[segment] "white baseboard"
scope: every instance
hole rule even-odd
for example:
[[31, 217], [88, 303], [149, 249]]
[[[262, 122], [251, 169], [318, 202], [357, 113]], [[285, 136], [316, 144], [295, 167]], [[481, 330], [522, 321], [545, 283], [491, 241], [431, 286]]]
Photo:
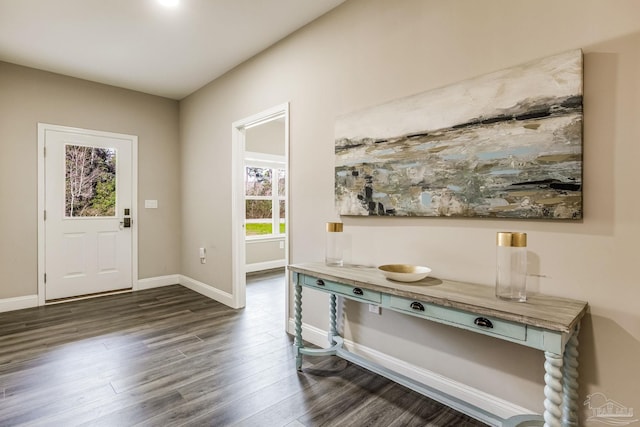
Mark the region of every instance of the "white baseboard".
[[[307, 324], [303, 323], [302, 326], [302, 334], [303, 340], [320, 347], [324, 347], [328, 346], [328, 331], [323, 330]], [[287, 332], [292, 335], [295, 335], [295, 330], [294, 319], [290, 318], [288, 322], [288, 327]]]
[[286, 266], [286, 260], [282, 259], [283, 260], [279, 260], [263, 262], [248, 264], [245, 267], [245, 272], [248, 273], [259, 271], [266, 270], [274, 269], [284, 267]]
[[176, 274], [174, 275], [170, 275], [154, 277], [142, 279], [138, 280], [135, 290], [142, 290], [160, 287], [178, 284], [180, 283], [180, 275]]
[[185, 287], [201, 294], [230, 307], [233, 307], [233, 295], [215, 288], [204, 283], [188, 277], [183, 275], [179, 275], [179, 284]]
[[0, 299], [0, 313], [28, 308], [37, 307], [38, 305], [38, 295], [28, 295], [26, 296], [16, 297], [10, 298]]
[[[532, 411], [482, 391], [423, 368], [411, 364], [349, 340], [344, 340], [344, 348], [353, 353], [379, 365], [405, 376], [425, 385], [440, 391], [505, 419], [515, 416], [532, 413]], [[302, 330], [303, 339], [308, 342], [321, 347], [328, 347], [328, 331], [323, 330], [303, 323]], [[294, 320], [290, 318], [288, 324], [288, 332], [294, 335]]]
[[[182, 275], [177, 274], [147, 278], [138, 280], [136, 285], [134, 291], [149, 289], [179, 284], [215, 300], [227, 305], [232, 306], [232, 295], [213, 288], [203, 283]], [[38, 307], [38, 294], [18, 297], [0, 299], [0, 313], [27, 308]]]

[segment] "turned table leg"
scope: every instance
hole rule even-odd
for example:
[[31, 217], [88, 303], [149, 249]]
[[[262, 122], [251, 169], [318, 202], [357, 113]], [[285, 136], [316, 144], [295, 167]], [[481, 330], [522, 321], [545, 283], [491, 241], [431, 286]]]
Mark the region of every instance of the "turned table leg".
[[338, 335], [337, 327], [336, 304], [336, 294], [330, 294], [330, 327], [329, 340], [332, 346], [335, 342], [334, 337]]
[[544, 413], [545, 427], [561, 427], [561, 421], [562, 413], [561, 406], [563, 401], [562, 386], [562, 368], [563, 360], [561, 356], [557, 354], [549, 352], [545, 352], [545, 374], [544, 378], [545, 382], [544, 393], [545, 397], [544, 404], [545, 409]]
[[302, 355], [300, 351], [303, 346], [302, 335], [302, 286], [298, 283], [298, 279], [296, 276], [295, 284], [294, 307], [295, 312], [294, 317], [294, 331], [295, 333], [294, 344], [296, 351], [296, 369], [301, 372], [302, 368]]
[[578, 336], [579, 328], [577, 328], [567, 343], [564, 353], [563, 364], [564, 364], [563, 371], [563, 417], [562, 415], [563, 426], [577, 426], [578, 420], [577, 412], [578, 388]]

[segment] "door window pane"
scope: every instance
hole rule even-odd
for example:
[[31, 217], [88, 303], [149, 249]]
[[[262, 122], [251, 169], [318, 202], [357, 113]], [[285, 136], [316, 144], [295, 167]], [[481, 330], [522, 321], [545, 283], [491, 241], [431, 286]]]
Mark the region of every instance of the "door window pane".
[[279, 203], [280, 216], [280, 220], [279, 229], [281, 234], [287, 233], [286, 232], [286, 227], [285, 206], [285, 200], [280, 200]]
[[246, 196], [272, 196], [272, 170], [268, 168], [264, 168], [247, 166], [245, 170], [245, 174]]
[[112, 148], [102, 148], [72, 145], [65, 145], [65, 217], [114, 217], [116, 205], [116, 150]]
[[272, 234], [273, 233], [271, 221], [266, 223], [246, 223], [246, 236], [252, 236]]
[[277, 170], [278, 176], [278, 195], [281, 196], [285, 196], [286, 194], [286, 171], [283, 169], [279, 169]]
[[246, 200], [246, 219], [263, 219], [272, 218], [272, 204], [271, 200]]
[[247, 223], [245, 227], [247, 236], [254, 235], [273, 234], [272, 223], [272, 200], [246, 200], [245, 203]]

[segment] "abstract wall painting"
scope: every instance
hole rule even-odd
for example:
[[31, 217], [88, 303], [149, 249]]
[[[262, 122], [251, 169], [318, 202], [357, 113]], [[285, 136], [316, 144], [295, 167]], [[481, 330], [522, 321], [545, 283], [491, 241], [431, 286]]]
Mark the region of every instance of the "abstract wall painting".
[[335, 121], [335, 197], [338, 214], [345, 215], [485, 217], [548, 219], [582, 219], [582, 134], [583, 108], [582, 51], [575, 50], [520, 65], [346, 115]]

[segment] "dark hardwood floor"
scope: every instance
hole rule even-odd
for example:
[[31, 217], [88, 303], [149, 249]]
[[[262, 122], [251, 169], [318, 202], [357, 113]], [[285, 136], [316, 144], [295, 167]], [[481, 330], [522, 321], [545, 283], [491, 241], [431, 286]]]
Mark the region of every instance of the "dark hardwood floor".
[[284, 281], [282, 272], [248, 277], [247, 285], [247, 308], [234, 310], [178, 285], [4, 313], [0, 313], [0, 426], [134, 426], [359, 426], [480, 426], [484, 425], [362, 368], [334, 357], [306, 358], [301, 374], [294, 369], [292, 338], [284, 332]]

